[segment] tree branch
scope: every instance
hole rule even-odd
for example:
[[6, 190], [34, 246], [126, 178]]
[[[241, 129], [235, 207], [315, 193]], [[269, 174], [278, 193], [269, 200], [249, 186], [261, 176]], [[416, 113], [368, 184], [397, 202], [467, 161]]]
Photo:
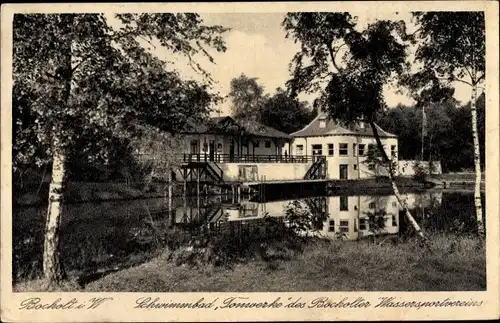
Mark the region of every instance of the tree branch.
[[438, 79], [450, 81], [456, 81], [464, 83], [470, 86], [473, 86], [473, 84], [464, 80], [454, 77], [456, 76], [446, 77], [440, 77], [436, 71], [434, 71], [435, 75], [436, 78]]
[[91, 57], [92, 57], [92, 54], [87, 55], [85, 58], [84, 58], [76, 65], [71, 69], [71, 71], [72, 73], [76, 71], [78, 67]]
[[334, 54], [333, 49], [330, 43], [326, 43], [327, 48], [329, 52], [334, 68], [336, 69], [338, 73], [343, 73], [343, 70], [336, 64], [335, 60], [336, 56], [340, 50], [344, 45], [346, 45], [345, 43], [339, 46], [335, 52]]
[[[476, 81], [472, 74], [469, 70], [465, 65], [466, 64], [461, 63], [463, 64], [461, 64], [462, 66], [467, 72], [471, 79], [471, 83], [476, 83]], [[471, 85], [472, 87], [472, 84]]]
[[484, 72], [477, 78], [476, 83], [479, 83], [482, 79], [483, 81], [485, 77], [485, 73]]
[[456, 78], [453, 78], [452, 81], [456, 81], [464, 83], [470, 86], [473, 86], [473, 84], [464, 80]]
[[143, 36], [141, 35], [139, 35], [137, 36], [143, 39], [151, 45], [156, 51], [156, 46], [149, 40]]

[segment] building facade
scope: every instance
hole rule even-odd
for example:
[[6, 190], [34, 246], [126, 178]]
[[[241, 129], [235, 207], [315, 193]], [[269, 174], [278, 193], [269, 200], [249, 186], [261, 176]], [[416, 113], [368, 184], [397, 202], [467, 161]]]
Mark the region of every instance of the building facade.
[[259, 160], [259, 156], [263, 158], [270, 156], [281, 156], [285, 145], [291, 138], [291, 136], [270, 127], [252, 121], [239, 122], [228, 116], [212, 118], [203, 123], [192, 125], [191, 130], [187, 131], [183, 134], [182, 154], [189, 155], [192, 160], [206, 160], [223, 163]]
[[[376, 147], [376, 142], [370, 127], [361, 123], [353, 127], [343, 126], [333, 120], [328, 118], [326, 113], [320, 113], [314, 120], [302, 129], [296, 132], [291, 134], [292, 138], [290, 144], [285, 146], [285, 150], [286, 154], [298, 156], [302, 155], [325, 156], [328, 164], [327, 165], [328, 179], [359, 179], [371, 177], [378, 175], [387, 175], [387, 169], [367, 161], [368, 153], [369, 149]], [[398, 156], [398, 140], [397, 136], [389, 133], [377, 126], [377, 129], [387, 155], [397, 162]]]

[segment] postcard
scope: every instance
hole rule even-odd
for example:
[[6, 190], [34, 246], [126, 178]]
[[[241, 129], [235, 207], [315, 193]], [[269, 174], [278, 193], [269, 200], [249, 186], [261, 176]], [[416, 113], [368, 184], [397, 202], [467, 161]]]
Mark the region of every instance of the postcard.
[[331, 2], [113, 3], [3, 4], [1, 16], [1, 319], [6, 322], [247, 321], [430, 320], [499, 319], [499, 94], [498, 3], [493, 1], [411, 1]]

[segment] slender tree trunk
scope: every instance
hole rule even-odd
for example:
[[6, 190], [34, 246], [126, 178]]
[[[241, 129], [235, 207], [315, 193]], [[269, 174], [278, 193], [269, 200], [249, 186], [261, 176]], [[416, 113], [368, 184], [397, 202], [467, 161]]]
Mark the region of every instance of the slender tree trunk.
[[387, 162], [389, 166], [389, 172], [388, 170], [389, 177], [394, 194], [399, 203], [403, 208], [407, 219], [417, 234], [422, 240], [429, 249], [428, 240], [424, 233], [416, 221], [411, 214], [406, 203], [406, 201], [401, 195], [394, 179], [394, 172], [392, 162], [387, 155], [385, 151], [377, 130], [376, 126], [373, 121], [370, 121], [370, 125], [373, 131], [374, 136], [379, 150], [380, 151], [385, 162]]
[[480, 153], [480, 145], [478, 136], [477, 123], [477, 112], [476, 103], [477, 89], [477, 85], [473, 85], [472, 89], [471, 102], [472, 133], [473, 139], [474, 153], [475, 175], [475, 181], [474, 198], [476, 213], [476, 218], [478, 234], [481, 236], [484, 236], [484, 230], [482, 209], [481, 192], [481, 176]]
[[49, 189], [49, 202], [45, 230], [45, 236], [43, 258], [43, 272], [48, 284], [57, 284], [64, 278], [65, 274], [59, 259], [59, 231], [62, 213], [63, 188], [65, 173], [65, 155], [58, 147], [56, 141], [53, 157], [52, 177]]
[[[51, 180], [49, 188], [49, 201], [46, 220], [43, 259], [43, 271], [44, 277], [49, 285], [58, 284], [66, 275], [60, 261], [59, 238], [59, 232], [62, 214], [62, 207], [65, 176], [65, 167], [66, 153], [59, 136], [62, 134], [62, 126], [56, 122], [56, 125], [53, 136], [53, 160]], [[61, 83], [62, 90], [61, 105], [55, 107], [63, 111], [69, 108], [69, 101], [71, 93], [73, 73], [72, 61], [73, 57], [72, 52], [72, 48], [73, 42], [71, 33], [73, 32], [74, 16], [72, 13], [67, 15], [62, 15], [60, 28], [66, 32], [68, 37], [61, 41], [61, 54], [60, 59], [56, 64], [56, 68], [60, 69], [63, 73], [59, 73], [57, 81]]]
[[172, 203], [172, 190], [173, 192], [172, 185], [173, 185], [172, 180], [172, 170], [170, 169], [167, 171], [169, 172], [168, 177], [168, 214], [169, 216], [173, 216], [172, 211], [173, 210]]

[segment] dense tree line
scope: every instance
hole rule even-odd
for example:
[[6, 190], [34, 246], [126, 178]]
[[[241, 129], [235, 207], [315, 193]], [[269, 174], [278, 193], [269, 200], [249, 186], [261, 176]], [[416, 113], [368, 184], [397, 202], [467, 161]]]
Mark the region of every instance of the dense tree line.
[[[474, 169], [474, 159], [471, 129], [471, 121], [470, 104], [460, 105], [455, 100], [451, 99], [444, 102], [431, 105], [425, 107], [424, 153], [423, 160], [440, 160], [444, 172], [466, 170]], [[422, 108], [414, 106], [407, 106], [400, 105], [387, 110], [378, 117], [378, 124], [384, 129], [399, 136], [399, 159], [421, 159], [422, 137], [422, 125], [423, 117]], [[477, 101], [479, 138], [481, 143], [481, 156], [485, 156], [484, 146], [485, 138], [485, 97], [483, 93]], [[481, 162], [484, 168], [484, 157]]]

